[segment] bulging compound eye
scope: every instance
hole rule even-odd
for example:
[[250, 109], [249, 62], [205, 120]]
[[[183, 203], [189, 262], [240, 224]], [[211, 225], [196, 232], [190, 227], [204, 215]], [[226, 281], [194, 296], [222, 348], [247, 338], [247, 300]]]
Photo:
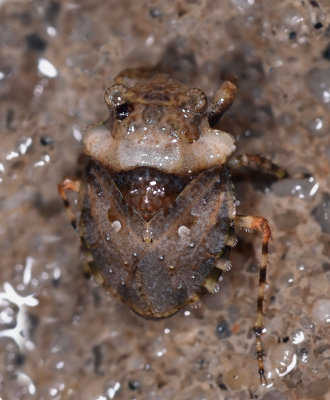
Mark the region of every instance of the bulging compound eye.
[[207, 98], [205, 94], [202, 90], [197, 88], [192, 88], [194, 89], [190, 89], [187, 91], [188, 101], [189, 108], [194, 112], [200, 113], [204, 112], [207, 106]]
[[121, 84], [115, 84], [108, 88], [105, 94], [105, 101], [108, 107], [116, 107], [116, 116], [118, 120], [122, 120], [128, 116], [133, 109], [132, 105], [126, 102], [125, 95], [127, 91], [127, 87]]
[[109, 107], [116, 107], [121, 105], [125, 103], [125, 100], [124, 95], [127, 90], [127, 87], [123, 85], [119, 84], [115, 84], [115, 85], [110, 86], [106, 91], [104, 96], [105, 102]]

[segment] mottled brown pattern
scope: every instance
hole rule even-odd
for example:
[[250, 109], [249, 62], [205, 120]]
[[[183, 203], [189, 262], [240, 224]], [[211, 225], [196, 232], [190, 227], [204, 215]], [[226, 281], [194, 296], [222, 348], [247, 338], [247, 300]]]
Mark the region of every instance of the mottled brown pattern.
[[[329, 61], [323, 55], [329, 44], [330, 5], [328, 0], [307, 1], [295, 0], [270, 1], [219, 0], [205, 1], [121, 0], [24, 1], [2, 0], [0, 8], [0, 137], [0, 294], [0, 397], [11, 400], [58, 399], [102, 400], [106, 399], [171, 400], [232, 400], [256, 398], [263, 400], [328, 400], [329, 386], [328, 322], [325, 314], [329, 308], [329, 192], [330, 182], [329, 159]], [[271, 159], [294, 174], [301, 171], [310, 173], [315, 179], [286, 179], [275, 183], [259, 173], [246, 171], [233, 175], [238, 212], [267, 216], [272, 230], [265, 307], [265, 364], [269, 386], [261, 388], [256, 374], [255, 343], [252, 331], [253, 320], [260, 244], [258, 238], [241, 232], [238, 237], [239, 244], [231, 252], [232, 272], [223, 274], [216, 293], [171, 317], [157, 322], [143, 319], [114, 299], [93, 280], [86, 280], [82, 273], [83, 263], [79, 254], [79, 237], [71, 227], [55, 186], [66, 176], [80, 177], [81, 170], [78, 161], [83, 148], [81, 141], [84, 129], [88, 124], [108, 118], [102, 95], [118, 73], [125, 68], [152, 65], [190, 87], [200, 87], [210, 99], [224, 80], [235, 73], [239, 89], [231, 110], [223, 116], [216, 128], [234, 134], [239, 152], [257, 153]], [[55, 66], [57, 75], [49, 77], [37, 67], [43, 58]], [[8, 284], [24, 299], [24, 304], [8, 294]], [[33, 298], [40, 303], [32, 307]]]
[[[198, 298], [203, 291], [203, 284], [215, 267], [215, 260], [222, 255], [234, 218], [232, 185], [226, 168], [205, 171], [187, 185], [165, 213], [162, 207], [150, 220], [146, 221], [137, 210], [130, 207], [123, 199], [120, 192], [111, 175], [105, 168], [91, 160], [86, 168], [83, 187], [80, 193], [80, 202], [82, 209], [80, 224], [80, 233], [84, 246], [93, 256], [92, 272], [103, 277], [103, 284], [117, 297], [140, 315], [149, 318], [161, 318], [171, 315]], [[144, 239], [149, 232], [150, 240]]]

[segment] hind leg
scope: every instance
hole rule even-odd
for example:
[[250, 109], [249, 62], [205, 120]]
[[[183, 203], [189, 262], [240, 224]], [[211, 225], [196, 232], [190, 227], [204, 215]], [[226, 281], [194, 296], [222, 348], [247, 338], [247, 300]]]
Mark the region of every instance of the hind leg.
[[265, 372], [263, 362], [264, 351], [261, 338], [263, 329], [263, 305], [265, 296], [266, 278], [268, 259], [268, 243], [271, 237], [271, 231], [268, 222], [265, 218], [252, 216], [243, 216], [237, 215], [234, 221], [235, 227], [247, 230], [247, 231], [254, 230], [260, 231], [263, 235], [262, 244], [262, 255], [259, 270], [258, 292], [257, 303], [257, 315], [254, 327], [254, 331], [256, 342], [256, 351], [258, 362], [258, 370], [261, 382], [262, 383], [266, 383]]

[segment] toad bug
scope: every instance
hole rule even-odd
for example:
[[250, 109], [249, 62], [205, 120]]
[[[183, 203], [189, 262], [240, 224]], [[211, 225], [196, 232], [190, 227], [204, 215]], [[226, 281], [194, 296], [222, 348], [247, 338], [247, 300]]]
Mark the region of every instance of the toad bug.
[[[108, 88], [105, 94], [105, 101], [109, 109], [109, 118], [104, 122], [89, 126], [84, 135], [84, 149], [87, 159], [83, 174], [80, 180], [65, 179], [59, 186], [59, 192], [63, 199], [74, 228], [79, 232], [90, 270], [98, 282], [102, 284], [117, 298], [142, 317], [156, 319], [170, 316], [201, 297], [206, 292], [212, 292], [222, 272], [229, 269], [229, 254], [236, 241], [235, 230], [239, 228], [262, 231], [262, 254], [259, 272], [257, 307], [257, 316], [254, 329], [260, 381], [265, 382], [261, 336], [263, 327], [263, 307], [268, 255], [268, 242], [272, 234], [267, 219], [260, 217], [236, 215], [234, 193], [229, 169], [239, 166], [252, 164], [259, 165], [280, 178], [286, 176], [286, 172], [262, 157], [251, 155], [234, 155], [235, 143], [231, 135], [214, 128], [219, 119], [232, 103], [237, 89], [234, 83], [227, 80], [215, 94], [209, 107], [206, 95], [199, 89], [190, 89], [165, 74], [150, 75], [140, 70], [126, 70], [117, 76], [115, 84]], [[80, 215], [78, 222], [70, 208], [66, 190], [78, 191]]]

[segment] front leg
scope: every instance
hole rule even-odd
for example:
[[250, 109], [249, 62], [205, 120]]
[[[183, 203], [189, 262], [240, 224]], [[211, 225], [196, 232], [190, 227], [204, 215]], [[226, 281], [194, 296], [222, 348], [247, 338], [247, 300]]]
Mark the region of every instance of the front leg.
[[79, 180], [74, 180], [67, 178], [66, 177], [58, 186], [58, 191], [64, 203], [64, 205], [69, 216], [69, 219], [74, 230], [77, 231], [77, 221], [75, 216], [71, 208], [70, 202], [66, 194], [66, 191], [69, 190], [76, 192], [79, 192], [80, 188], [81, 181]]
[[262, 245], [262, 255], [259, 270], [258, 292], [257, 303], [257, 318], [254, 327], [254, 331], [256, 342], [256, 351], [258, 362], [258, 370], [261, 382], [262, 383], [266, 383], [265, 372], [263, 362], [263, 358], [264, 354], [261, 337], [263, 329], [263, 306], [265, 295], [267, 265], [268, 263], [268, 243], [271, 237], [271, 231], [268, 222], [265, 218], [252, 216], [243, 216], [237, 215], [234, 220], [235, 228], [239, 228], [247, 230], [256, 230], [262, 232], [263, 236]]
[[211, 127], [214, 127], [219, 120], [223, 114], [232, 104], [234, 100], [237, 90], [237, 85], [230, 81], [225, 81], [222, 85], [216, 92], [213, 97], [211, 104], [211, 109], [208, 115], [208, 120]]

